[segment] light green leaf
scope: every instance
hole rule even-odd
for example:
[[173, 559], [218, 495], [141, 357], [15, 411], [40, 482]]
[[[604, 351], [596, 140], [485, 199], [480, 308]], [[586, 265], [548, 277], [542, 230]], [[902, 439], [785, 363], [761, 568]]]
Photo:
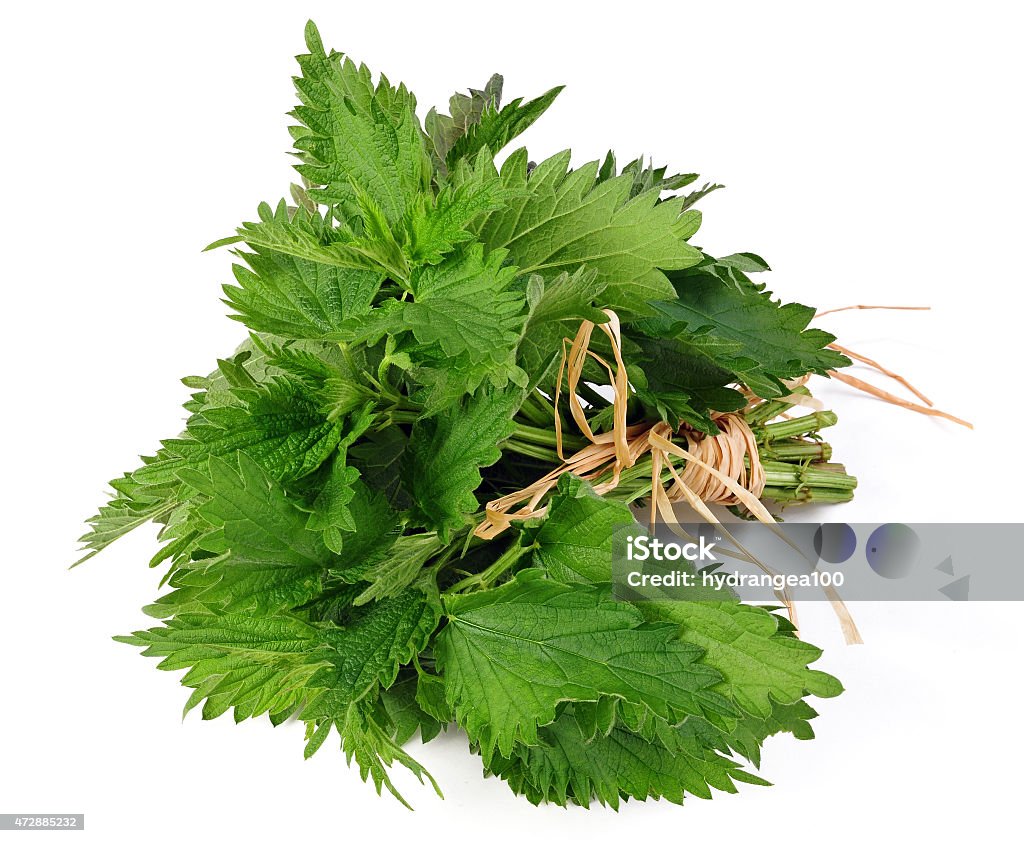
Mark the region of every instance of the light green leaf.
[[542, 730], [540, 744], [517, 748], [517, 756], [510, 762], [497, 761], [498, 771], [515, 792], [524, 794], [533, 802], [549, 801], [564, 806], [570, 801], [587, 807], [594, 801], [617, 810], [624, 797], [646, 802], [647, 798], [664, 799], [681, 805], [686, 792], [702, 798], [711, 798], [712, 788], [736, 793], [735, 781], [764, 785], [769, 783], [741, 769], [738, 763], [691, 740], [677, 739], [670, 748], [659, 742], [649, 741], [620, 727], [613, 728], [610, 733], [586, 740], [572, 714], [564, 714]]
[[532, 539], [534, 564], [545, 569], [553, 579], [565, 583], [609, 583], [612, 577], [611, 564], [614, 537], [617, 530], [641, 529], [627, 504], [598, 496], [590, 484], [571, 474], [565, 474], [559, 481], [556, 492], [550, 500], [547, 517], [540, 526], [527, 528], [527, 535]]
[[341, 423], [326, 420], [301, 383], [291, 379], [281, 378], [252, 388], [236, 390], [232, 393], [241, 403], [202, 409], [189, 420], [185, 434], [179, 438], [162, 442], [163, 448], [156, 459], [131, 474], [134, 482], [147, 486], [175, 483], [181, 470], [201, 468], [210, 457], [227, 457], [238, 452], [244, 452], [278, 481], [301, 478], [316, 470], [334, 451], [341, 437]]
[[488, 360], [496, 364], [505, 362], [517, 344], [524, 319], [524, 295], [509, 288], [515, 276], [515, 268], [501, 267], [506, 255], [501, 249], [485, 256], [481, 246], [475, 245], [437, 267], [427, 266], [418, 271], [412, 281], [414, 301], [405, 303], [402, 315], [405, 324], [423, 345], [438, 343], [446, 356], [455, 357], [464, 353], [473, 361]]
[[352, 189], [353, 201], [361, 201], [358, 211], [368, 219], [367, 235], [357, 235], [348, 227], [334, 227], [329, 218], [303, 208], [289, 209], [282, 199], [273, 210], [266, 202], [258, 205], [258, 221], [245, 222], [237, 230], [237, 235], [210, 245], [207, 250], [231, 243], [244, 242], [256, 251], [272, 251], [310, 262], [378, 275], [385, 274], [397, 281], [406, 281], [409, 271], [408, 263], [383, 214], [362, 189]]
[[382, 274], [372, 271], [350, 269], [312, 261], [264, 249], [257, 249], [256, 253], [239, 253], [249, 267], [236, 264], [233, 268], [238, 286], [224, 285], [228, 302], [238, 313], [232, 316], [254, 331], [270, 333], [283, 338], [324, 338], [342, 329], [345, 319], [367, 313], [382, 282]]
[[650, 620], [669, 621], [681, 624], [680, 638], [705, 650], [702, 661], [720, 673], [723, 681], [716, 689], [734, 700], [741, 708], [762, 719], [771, 717], [773, 702], [788, 704], [797, 703], [806, 693], [821, 697], [834, 697], [843, 691], [841, 683], [829, 674], [807, 668], [822, 655], [820, 649], [796, 638], [778, 634], [778, 621], [772, 614], [758, 607], [724, 601], [704, 602], [682, 600], [678, 601], [649, 601], [635, 604]]
[[234, 707], [236, 720], [284, 711], [303, 703], [308, 696], [307, 683], [327, 663], [320, 633], [316, 628], [293, 617], [279, 616], [254, 618], [246, 614], [181, 614], [165, 622], [164, 626], [114, 639], [145, 648], [142, 655], [161, 658], [160, 670], [188, 670], [181, 683], [195, 690], [186, 705], [186, 712], [204, 700], [203, 719], [211, 719]]
[[546, 383], [548, 374], [561, 353], [563, 339], [574, 335], [583, 319], [599, 324], [609, 321], [607, 315], [593, 304], [605, 289], [605, 283], [599, 280], [595, 271], [582, 267], [571, 274], [563, 272], [546, 281], [541, 275], [530, 276], [528, 288], [529, 315], [518, 350], [518, 363], [530, 376], [530, 386]]
[[346, 707], [336, 718], [315, 724], [312, 720], [307, 723], [308, 742], [305, 754], [308, 759], [323, 744], [332, 729], [336, 729], [341, 738], [341, 744], [349, 765], [354, 759], [363, 781], [371, 779], [379, 796], [384, 787], [403, 805], [411, 810], [411, 806], [393, 784], [389, 774], [390, 767], [397, 762], [414, 774], [421, 783], [428, 779], [437, 795], [443, 797], [440, 788], [429, 772], [400, 746], [393, 736], [394, 726], [381, 706], [374, 705], [366, 700]]
[[426, 563], [444, 548], [444, 544], [435, 533], [418, 533], [401, 536], [383, 552], [370, 557], [371, 564], [360, 574], [360, 579], [371, 584], [355, 598], [355, 605], [361, 605], [395, 595], [413, 583], [419, 576]]
[[194, 546], [206, 552], [197, 559], [182, 562], [169, 579], [173, 590], [145, 609], [155, 618], [200, 609], [228, 612], [250, 612], [256, 615], [299, 606], [317, 597], [322, 591], [321, 576], [333, 557], [318, 533], [306, 529], [307, 515], [261, 467], [240, 452], [232, 463], [216, 458], [210, 460], [205, 478], [190, 478], [209, 499], [198, 508], [199, 515], [210, 525]]
[[655, 191], [630, 199], [632, 176], [623, 175], [599, 183], [597, 162], [570, 171], [568, 150], [544, 161], [527, 178], [526, 153], [518, 150], [505, 163], [501, 171], [503, 183], [511, 189], [525, 190], [525, 195], [511, 199], [505, 209], [489, 214], [478, 227], [480, 237], [490, 248], [505, 248], [523, 276], [538, 273], [548, 277], [564, 271], [573, 272], [586, 264], [606, 286], [600, 304], [628, 313], [650, 313], [646, 302], [674, 298], [674, 290], [662, 270], [676, 270], [694, 266], [703, 256], [682, 239], [690, 223], [680, 217], [681, 199], [671, 199], [658, 203]]
[[607, 590], [583, 585], [569, 586], [526, 574], [540, 573], [526, 571], [505, 586], [476, 593], [449, 597], [444, 601], [448, 623], [436, 639], [435, 655], [457, 718], [488, 761], [496, 750], [507, 757], [516, 743], [537, 744], [539, 728], [555, 720], [557, 704], [564, 700], [596, 701], [602, 696], [615, 696], [642, 706], [659, 716], [678, 722], [690, 713], [728, 718], [733, 714], [727, 701], [707, 689], [719, 681], [718, 673], [698, 663], [700, 649], [677, 639], [674, 626], [646, 625], [636, 607], [613, 600]]
[[402, 84], [395, 89], [383, 75], [374, 87], [369, 69], [334, 51], [326, 52], [316, 28], [311, 22], [306, 29], [306, 43], [309, 53], [297, 58], [302, 74], [294, 80], [301, 103], [292, 114], [302, 124], [292, 131], [302, 162], [296, 170], [318, 187], [307, 192], [320, 203], [340, 204], [348, 212], [356, 207], [355, 184], [371, 196], [392, 224], [402, 219], [411, 199], [428, 188], [431, 170], [415, 108], [415, 98]]
[[488, 157], [476, 167], [461, 166], [450, 184], [446, 184], [437, 195], [421, 194], [411, 204], [406, 216], [404, 237], [407, 256], [412, 265], [436, 264], [459, 244], [474, 239], [467, 226], [481, 214], [501, 208], [509, 194]]
[[502, 392], [482, 391], [432, 417], [420, 419], [414, 423], [403, 466], [403, 477], [419, 517], [445, 539], [450, 530], [468, 524], [468, 516], [479, 507], [474, 492], [481, 482], [480, 469], [494, 464], [502, 456], [499, 446], [514, 430], [513, 417], [523, 397], [519, 389]]

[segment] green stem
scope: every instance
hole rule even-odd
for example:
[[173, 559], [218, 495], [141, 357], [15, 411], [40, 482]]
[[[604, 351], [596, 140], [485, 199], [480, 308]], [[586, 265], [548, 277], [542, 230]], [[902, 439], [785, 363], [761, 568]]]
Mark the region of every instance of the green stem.
[[411, 424], [418, 420], [423, 412], [416, 410], [411, 410], [393, 409], [384, 414], [389, 419], [391, 423], [398, 424]]
[[[744, 418], [750, 426], [761, 424], [769, 421], [784, 412], [795, 407], [791, 402], [775, 399], [766, 401], [752, 408], [744, 413]], [[792, 393], [806, 396], [810, 396], [809, 390], [804, 386], [793, 388]]]
[[534, 545], [521, 546], [521, 536], [517, 538], [492, 564], [482, 571], [460, 580], [446, 590], [445, 594], [456, 594], [472, 588], [484, 589], [492, 585], [523, 556], [532, 550]]
[[790, 438], [805, 435], [837, 423], [837, 415], [830, 411], [818, 411], [805, 416], [769, 424], [754, 430], [756, 439], [760, 442], [766, 442], [784, 438]]
[[762, 494], [762, 499], [780, 502], [805, 503], [841, 503], [851, 501], [854, 496], [853, 489], [819, 488], [815, 487], [787, 488], [766, 486]]
[[543, 424], [550, 424], [554, 417], [554, 409], [550, 401], [546, 398], [537, 390], [533, 390], [527, 398], [525, 403], [529, 404], [539, 412], [543, 419]]
[[813, 441], [794, 439], [793, 440], [775, 441], [763, 443], [759, 450], [759, 454], [762, 460], [772, 460], [801, 462], [809, 459], [816, 461], [828, 461], [832, 455], [832, 448], [828, 443]]
[[521, 441], [514, 437], [505, 441], [502, 446], [504, 450], [530, 457], [545, 462], [556, 464], [560, 464], [562, 462], [559, 458], [557, 453], [554, 449]]
[[557, 442], [557, 438], [555, 434], [554, 430], [530, 426], [517, 422], [512, 436], [520, 441], [536, 444], [555, 446]]
[[767, 485], [772, 486], [800, 487], [805, 486], [853, 490], [857, 485], [857, 479], [845, 473], [841, 466], [829, 469], [824, 466], [804, 466], [781, 462], [767, 461], [762, 463], [765, 472]]
[[523, 417], [531, 424], [541, 428], [550, 427], [550, 417], [546, 416], [543, 410], [530, 400], [530, 395], [521, 405], [519, 411], [519, 415]]
[[[544, 445], [554, 449], [557, 445], [557, 437], [553, 428], [537, 427], [517, 423], [512, 437], [521, 442]], [[563, 433], [562, 440], [565, 448], [575, 451], [585, 446], [588, 442], [582, 437]]]
[[577, 392], [589, 403], [596, 408], [609, 406], [612, 402], [585, 381], [581, 381], [577, 387]]

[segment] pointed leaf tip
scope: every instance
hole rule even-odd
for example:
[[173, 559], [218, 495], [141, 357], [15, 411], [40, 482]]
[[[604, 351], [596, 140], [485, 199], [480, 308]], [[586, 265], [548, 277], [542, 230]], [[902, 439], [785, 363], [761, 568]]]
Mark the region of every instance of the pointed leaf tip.
[[307, 21], [304, 31], [305, 44], [311, 53], [325, 53], [321, 37], [317, 27], [314, 21], [311, 19]]

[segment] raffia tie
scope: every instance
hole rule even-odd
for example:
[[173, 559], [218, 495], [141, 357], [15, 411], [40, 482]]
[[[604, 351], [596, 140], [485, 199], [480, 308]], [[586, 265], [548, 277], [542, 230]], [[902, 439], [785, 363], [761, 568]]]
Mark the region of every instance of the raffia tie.
[[[678, 432], [687, 444], [684, 449], [672, 441], [677, 432], [664, 422], [626, 425], [626, 408], [631, 389], [621, 355], [621, 328], [616, 313], [607, 309], [608, 322], [600, 325], [584, 320], [572, 342], [565, 341], [554, 398], [556, 446], [563, 464], [527, 487], [487, 503], [484, 520], [475, 531], [480, 538], [491, 539], [505, 530], [515, 521], [541, 517], [548, 509], [540, 504], [562, 475], [568, 472], [595, 482], [595, 491], [602, 495], [618, 487], [622, 471], [634, 465], [641, 456], [652, 452], [652, 484], [661, 488], [663, 471], [668, 470], [673, 482], [662, 490], [669, 502], [698, 500], [712, 522], [719, 524], [703, 503], [743, 504], [763, 522], [776, 524], [759, 499], [766, 482], [754, 435], [741, 415], [735, 413], [717, 414], [713, 417], [721, 433], [713, 438], [685, 427]], [[577, 392], [587, 358], [594, 360], [607, 372], [614, 395], [612, 430], [595, 434]], [[563, 384], [567, 384], [567, 400], [573, 420], [590, 444], [568, 457], [564, 455], [561, 416], [558, 410], [562, 398]], [[603, 331], [611, 343], [615, 367], [589, 348], [595, 327]], [[687, 464], [680, 474], [669, 457], [684, 459]]]
[[[527, 487], [487, 503], [484, 518], [474, 535], [489, 540], [505, 531], [513, 522], [542, 517], [549, 508], [541, 503], [563, 474], [570, 472], [594, 483], [593, 489], [600, 496], [618, 487], [623, 470], [633, 466], [641, 456], [651, 453], [651, 526], [658, 514], [673, 532], [690, 539], [679, 523], [672, 504], [685, 501], [707, 522], [713, 524], [740, 552], [728, 554], [746, 560], [772, 576], [777, 573], [744, 548], [708, 507], [708, 503], [744, 505], [756, 519], [770, 527], [781, 539], [799, 552], [758, 498], [765, 486], [765, 474], [759, 458], [756, 440], [743, 417], [733, 412], [713, 416], [721, 434], [711, 438], [685, 427], [678, 432], [685, 440], [686, 448], [672, 441], [677, 432], [665, 422], [627, 426], [626, 411], [630, 388], [621, 352], [621, 328], [616, 313], [605, 309], [608, 322], [600, 325], [584, 320], [571, 344], [564, 342], [554, 400], [557, 453], [564, 463]], [[601, 433], [593, 432], [577, 392], [587, 358], [593, 359], [607, 372], [614, 395], [612, 430]], [[561, 418], [559, 412], [563, 382], [567, 383], [569, 412], [589, 444], [567, 458], [563, 452]], [[845, 605], [834, 591], [829, 596], [848, 644], [863, 641]], [[588, 348], [595, 328], [599, 328], [609, 339], [615, 362], [615, 367]], [[796, 607], [787, 588], [775, 592], [796, 625]], [[687, 462], [680, 473], [672, 458]], [[671, 479], [666, 488], [661, 476], [667, 471]]]

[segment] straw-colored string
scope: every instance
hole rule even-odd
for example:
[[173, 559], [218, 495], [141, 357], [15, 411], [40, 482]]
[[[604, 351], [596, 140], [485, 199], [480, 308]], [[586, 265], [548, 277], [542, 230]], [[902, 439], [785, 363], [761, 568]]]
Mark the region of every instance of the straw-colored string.
[[[874, 369], [881, 374], [899, 383], [921, 400], [923, 405], [904, 399], [852, 375], [834, 370], [827, 372], [830, 377], [887, 402], [911, 411], [930, 416], [943, 418], [973, 430], [973, 424], [958, 417], [934, 408], [932, 402], [904, 377], [886, 368], [876, 361], [833, 342], [829, 347]], [[928, 307], [871, 305], [851, 305], [817, 313], [814, 318], [849, 310], [885, 309], [890, 310], [931, 310]]]
[[[684, 427], [685, 449], [672, 442], [673, 428], [664, 422], [626, 426], [626, 410], [631, 389], [621, 351], [621, 328], [615, 312], [607, 310], [608, 322], [599, 326], [584, 320], [571, 344], [564, 341], [554, 399], [556, 447], [563, 464], [525, 488], [487, 503], [484, 520], [474, 534], [489, 540], [507, 529], [515, 521], [542, 517], [548, 509], [540, 504], [564, 473], [571, 472], [586, 480], [597, 480], [611, 471], [610, 476], [593, 486], [598, 495], [616, 489], [622, 472], [649, 451], [652, 459], [652, 524], [657, 511], [673, 530], [679, 529], [672, 503], [684, 500], [705, 520], [718, 528], [743, 554], [745, 558], [769, 574], [777, 573], [744, 548], [729, 532], [706, 504], [741, 504], [799, 553], [799, 549], [780, 529], [759, 498], [766, 483], [754, 434], [741, 415], [734, 413], [714, 414], [720, 433], [713, 438]], [[576, 391], [588, 356], [606, 369], [613, 392], [613, 430], [595, 435]], [[567, 384], [569, 412], [590, 444], [568, 457], [564, 456], [559, 408], [563, 381]], [[837, 593], [830, 596], [848, 643], [860, 642], [860, 635]], [[609, 339], [615, 360], [615, 367], [589, 349], [594, 327], [600, 327]], [[792, 623], [796, 626], [796, 608], [787, 589], [775, 595], [784, 603]], [[673, 466], [672, 456], [687, 462], [681, 473]], [[661, 478], [666, 469], [673, 482], [667, 490]]]

